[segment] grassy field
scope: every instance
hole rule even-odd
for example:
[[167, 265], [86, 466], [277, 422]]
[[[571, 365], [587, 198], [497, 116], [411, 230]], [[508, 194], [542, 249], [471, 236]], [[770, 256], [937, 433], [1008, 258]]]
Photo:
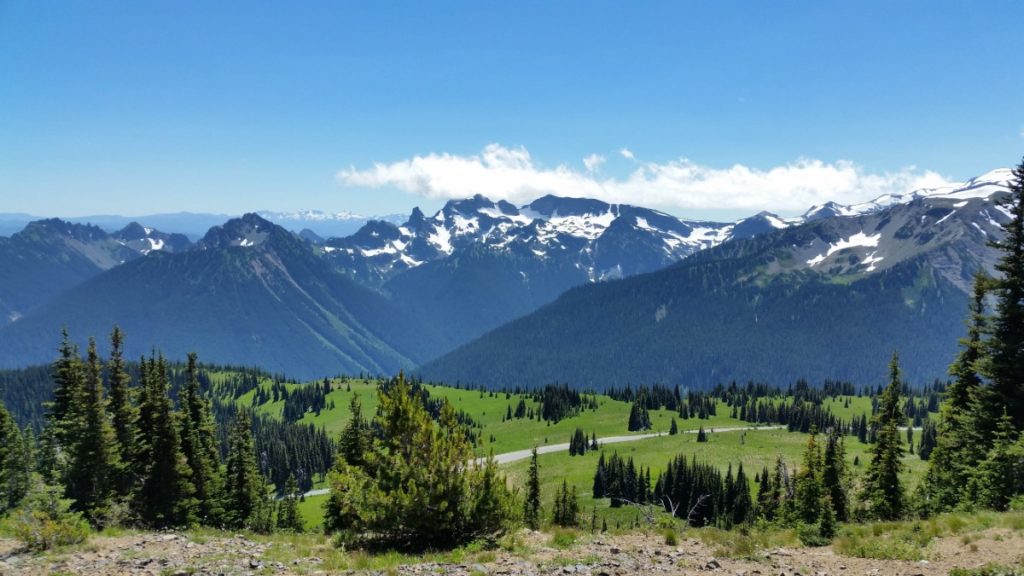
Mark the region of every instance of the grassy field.
[[[426, 386], [433, 397], [448, 399], [456, 409], [466, 412], [482, 427], [480, 433], [482, 444], [476, 448], [480, 456], [493, 452], [497, 454], [551, 444], [567, 443], [577, 426], [589, 435], [596, 433], [599, 437], [629, 435], [627, 428], [630, 405], [601, 394], [597, 396], [598, 410], [583, 410], [579, 415], [555, 423], [526, 419], [503, 420], [510, 406], [514, 409], [522, 398], [528, 407], [538, 411], [539, 405], [530, 396], [458, 389], [440, 386]], [[349, 405], [352, 395], [359, 394], [365, 416], [371, 417], [377, 406], [376, 382], [352, 379], [344, 382], [333, 381], [334, 390], [327, 396], [327, 408], [319, 414], [308, 413], [300, 422], [322, 427], [330, 434], [335, 435], [342, 430], [349, 416]], [[730, 417], [730, 407], [719, 401], [715, 414], [703, 420], [696, 418], [680, 419], [675, 412], [663, 409], [649, 412], [654, 431], [667, 432], [674, 417], [680, 430], [695, 430], [702, 426], [707, 429], [749, 426], [746, 422]], [[839, 397], [826, 400], [825, 404], [837, 416], [845, 420], [871, 412], [871, 399], [866, 397]], [[284, 401], [265, 403], [257, 408], [260, 413], [279, 416], [283, 409]], [[241, 405], [250, 406], [255, 392], [251, 391], [236, 400]], [[285, 384], [290, 390], [303, 385]]]
[[[807, 435], [779, 430], [749, 430], [743, 431], [711, 433], [707, 443], [698, 443], [694, 434], [658, 437], [611, 445], [602, 450], [609, 456], [616, 451], [623, 457], [632, 457], [637, 465], [645, 468], [650, 467], [653, 481], [671, 458], [681, 454], [714, 464], [724, 471], [731, 463], [735, 471], [741, 462], [756, 493], [753, 477], [767, 465], [770, 469], [780, 454], [791, 469], [799, 466], [807, 443]], [[554, 493], [563, 480], [577, 487], [581, 509], [588, 519], [595, 509], [599, 523], [605, 519], [610, 526], [623, 525], [636, 519], [637, 511], [631, 508], [610, 508], [608, 499], [594, 500], [591, 495], [592, 480], [600, 452], [591, 452], [582, 456], [570, 456], [567, 451], [540, 455], [538, 460], [544, 508], [550, 511]], [[855, 477], [863, 473], [869, 459], [868, 447], [851, 437], [846, 437], [847, 461]], [[322, 523], [322, 506], [326, 496], [312, 496], [300, 505], [300, 511], [310, 529]], [[904, 459], [904, 484], [911, 490], [915, 487], [927, 465], [918, 456], [908, 454]], [[521, 460], [501, 467], [511, 486], [524, 487], [530, 460]], [[858, 458], [860, 465], [853, 465]]]
[[[771, 468], [778, 456], [782, 456], [791, 469], [798, 466], [807, 442], [807, 435], [778, 430], [713, 431], [750, 425], [730, 416], [731, 408], [719, 401], [716, 415], [703, 419], [680, 419], [675, 412], [664, 410], [650, 411], [654, 432], [667, 432], [674, 417], [681, 432], [704, 427], [709, 433], [709, 442], [697, 443], [695, 434], [681, 434], [608, 445], [603, 451], [633, 458], [638, 466], [651, 469], [652, 481], [670, 460], [680, 454], [716, 465], [724, 471], [731, 464], [735, 470], [741, 462], [756, 492], [753, 476], [767, 466]], [[602, 395], [597, 396], [598, 407], [556, 423], [527, 419], [503, 420], [510, 406], [514, 409], [522, 397], [535, 412], [539, 405], [527, 395], [484, 392], [428, 385], [432, 397], [446, 398], [458, 409], [468, 413], [479, 425], [480, 444], [476, 449], [478, 455], [498, 454], [552, 444], [567, 443], [576, 427], [601, 437], [630, 435], [627, 426], [630, 404]], [[599, 523], [606, 518], [610, 526], [632, 522], [638, 511], [628, 508], [610, 509], [608, 499], [594, 500], [591, 496], [592, 480], [599, 452], [573, 457], [564, 451], [540, 455], [539, 460], [543, 496], [548, 510], [557, 486], [564, 480], [577, 487], [582, 511], [588, 516], [596, 509]], [[333, 390], [327, 397], [327, 408], [319, 414], [309, 413], [300, 421], [324, 428], [329, 434], [337, 435], [350, 417], [349, 404], [353, 395], [359, 394], [365, 416], [372, 417], [377, 405], [376, 381], [350, 379], [332, 381]], [[825, 404], [836, 416], [846, 420], [871, 412], [871, 398], [842, 396], [825, 400]], [[848, 464], [856, 477], [862, 473], [869, 459], [868, 447], [852, 437], [846, 437]], [[316, 528], [322, 523], [324, 496], [309, 496], [299, 506], [308, 528]], [[915, 487], [926, 466], [916, 455], [906, 455], [904, 481], [911, 489]], [[524, 486], [529, 461], [523, 460], [502, 466], [511, 486]], [[258, 406], [258, 412], [279, 417], [285, 402], [277, 401]], [[241, 405], [252, 405], [253, 391], [236, 400]], [[290, 389], [301, 385], [285, 384]]]

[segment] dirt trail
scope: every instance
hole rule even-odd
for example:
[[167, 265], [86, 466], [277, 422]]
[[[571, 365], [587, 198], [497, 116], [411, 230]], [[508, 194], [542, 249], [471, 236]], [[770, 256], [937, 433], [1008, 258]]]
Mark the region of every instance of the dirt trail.
[[518, 534], [522, 552], [512, 553], [506, 551], [469, 553], [457, 564], [430, 562], [393, 566], [383, 572], [348, 570], [360, 563], [333, 550], [328, 539], [311, 537], [302, 547], [284, 538], [273, 544], [226, 533], [221, 537], [204, 534], [191, 539], [187, 534], [149, 533], [115, 537], [95, 537], [76, 549], [36, 556], [20, 550], [16, 541], [0, 538], [0, 574], [40, 575], [57, 573], [92, 576], [221, 574], [229, 576], [252, 574], [309, 575], [332, 574], [470, 575], [585, 576], [697, 575], [750, 576], [821, 576], [825, 575], [934, 576], [944, 575], [954, 568], [974, 568], [990, 563], [1012, 566], [1024, 566], [1024, 530], [994, 529], [972, 534], [969, 543], [958, 537], [938, 538], [925, 550], [926, 561], [873, 560], [839, 555], [830, 548], [782, 548], [758, 551], [750, 558], [727, 558], [721, 551], [692, 538], [681, 540], [677, 546], [665, 546], [661, 534], [579, 537], [583, 541], [563, 550], [550, 547], [550, 535], [527, 531]]

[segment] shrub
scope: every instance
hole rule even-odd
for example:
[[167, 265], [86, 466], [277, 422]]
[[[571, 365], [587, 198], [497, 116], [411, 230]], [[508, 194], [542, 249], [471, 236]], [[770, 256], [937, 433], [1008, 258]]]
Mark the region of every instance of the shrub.
[[558, 529], [553, 532], [550, 542], [550, 545], [555, 548], [564, 549], [571, 547], [576, 541], [576, 534], [573, 530], [565, 529]]
[[365, 447], [359, 459], [340, 457], [330, 475], [331, 494], [325, 506], [325, 526], [338, 534], [338, 543], [347, 546], [367, 546], [409, 550], [424, 549], [451, 549], [479, 539], [495, 542], [515, 520], [515, 496], [508, 489], [493, 459], [477, 462], [467, 431], [459, 422], [455, 410], [447, 400], [441, 403], [435, 424], [420, 394], [414, 392], [401, 375], [396, 381], [380, 390], [378, 412], [372, 424], [374, 434], [364, 437]]
[[831, 539], [822, 535], [821, 529], [818, 523], [812, 524], [800, 524], [797, 528], [797, 534], [802, 544], [809, 547], [817, 547], [826, 546], [831, 543]]
[[71, 500], [62, 498], [60, 488], [38, 483], [29, 494], [21, 507], [12, 514], [11, 529], [17, 539], [32, 551], [41, 551], [55, 547], [83, 542], [89, 535], [90, 529], [88, 524], [81, 514], [70, 510]]

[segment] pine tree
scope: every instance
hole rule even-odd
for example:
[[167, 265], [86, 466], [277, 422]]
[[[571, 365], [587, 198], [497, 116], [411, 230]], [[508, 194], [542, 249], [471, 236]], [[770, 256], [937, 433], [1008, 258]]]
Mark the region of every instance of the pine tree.
[[900, 406], [900, 396], [901, 384], [898, 355], [894, 353], [890, 365], [890, 381], [881, 398], [878, 412], [875, 417], [876, 426], [878, 430], [877, 441], [872, 448], [872, 459], [865, 475], [864, 488], [865, 499], [870, 503], [869, 515], [881, 520], [894, 520], [900, 518], [904, 511], [904, 495], [899, 476], [902, 466], [902, 450], [898, 426], [906, 420]]
[[71, 344], [67, 329], [63, 329], [58, 358], [52, 368], [55, 386], [52, 400], [48, 405], [46, 439], [48, 443], [46, 463], [43, 473], [47, 479], [64, 481], [64, 476], [67, 472], [69, 449], [80, 436], [83, 423], [81, 411], [86, 393], [85, 372], [77, 346]]
[[972, 475], [984, 453], [979, 447], [985, 445], [985, 430], [991, 426], [985, 422], [990, 419], [984, 413], [990, 403], [985, 400], [987, 389], [983, 387], [979, 369], [986, 356], [984, 334], [988, 332], [988, 319], [985, 314], [985, 300], [990, 279], [981, 272], [975, 276], [969, 310], [967, 335], [960, 340], [961, 350], [949, 370], [954, 379], [946, 391], [935, 433], [935, 448], [930, 452], [928, 469], [918, 489], [919, 499], [927, 510], [935, 512], [950, 510], [957, 506], [968, 495], [965, 490]]
[[178, 419], [169, 396], [169, 383], [166, 363], [162, 356], [158, 358], [154, 356], [147, 362], [143, 362], [140, 408], [140, 439], [136, 467], [139, 471], [141, 485], [137, 495], [139, 513], [146, 524], [157, 528], [193, 525], [196, 521], [196, 503], [193, 486], [190, 480], [192, 472], [182, 451], [179, 433]]
[[251, 428], [251, 421], [247, 412], [243, 410], [238, 413], [231, 429], [226, 470], [225, 503], [225, 517], [228, 525], [234, 527], [246, 527], [255, 528], [260, 522], [261, 505], [268, 499], [263, 489], [263, 483], [258, 465]]
[[592, 490], [593, 498], [600, 499], [605, 497], [607, 486], [607, 476], [605, 458], [603, 451], [599, 457], [593, 481]]
[[474, 458], [469, 430], [459, 422], [458, 414], [449, 401], [442, 400], [434, 422], [430, 416], [423, 395], [413, 391], [400, 373], [398, 378], [380, 388], [377, 414], [372, 423], [374, 432], [362, 466], [353, 466], [339, 457], [331, 474], [331, 490], [325, 523], [329, 529], [339, 531], [343, 541], [356, 544], [370, 538], [374, 544], [400, 548], [444, 548], [460, 545], [477, 538], [494, 539], [507, 527], [511, 509], [510, 496], [492, 458], [482, 462]]
[[836, 517], [834, 511], [835, 506], [828, 494], [823, 499], [821, 517], [819, 527], [819, 535], [826, 540], [831, 540], [836, 535]]
[[753, 504], [750, 493], [750, 486], [742, 464], [740, 462], [734, 485], [736, 493], [733, 501], [732, 510], [732, 522], [734, 525], [743, 524], [751, 520], [753, 516]]
[[822, 478], [822, 486], [824, 495], [834, 512], [834, 520], [845, 521], [849, 519], [849, 509], [847, 489], [849, 474], [846, 463], [846, 455], [843, 437], [838, 432], [832, 432], [828, 437], [824, 456]]
[[986, 457], [979, 465], [971, 484], [978, 506], [999, 510], [1006, 510], [1011, 500], [1015, 495], [1024, 493], [1024, 437], [1014, 429], [1012, 418], [1004, 411], [997, 424], [993, 445]]
[[290, 474], [284, 488], [284, 494], [279, 507], [278, 512], [277, 529], [295, 532], [303, 532], [303, 527], [302, 520], [298, 512], [298, 505], [299, 489], [294, 474]]
[[222, 502], [224, 481], [220, 469], [219, 448], [210, 403], [200, 392], [197, 371], [197, 358], [195, 353], [188, 353], [185, 384], [180, 396], [181, 412], [180, 426], [181, 450], [191, 471], [191, 482], [194, 488], [194, 496], [197, 502], [197, 514], [200, 522], [205, 525], [216, 525], [221, 522], [223, 514]]
[[19, 429], [4, 405], [0, 402], [0, 515], [17, 507], [29, 491], [32, 469], [33, 457], [31, 445], [31, 428], [26, 427], [24, 434]]
[[679, 431], [677, 423], [674, 417], [673, 419], [672, 417], [669, 431], [669, 435], [677, 435]]
[[795, 496], [798, 516], [801, 521], [807, 524], [813, 524], [818, 521], [820, 512], [822, 493], [822, 461], [821, 453], [816, 440], [816, 431], [812, 429], [809, 435], [803, 461], [803, 468], [797, 473], [795, 488], [796, 492]]
[[80, 418], [77, 437], [66, 442], [69, 459], [68, 466], [64, 479], [67, 496], [75, 501], [74, 508], [82, 512], [95, 523], [109, 504], [114, 491], [115, 474], [120, 465], [116, 449], [116, 438], [106, 414], [101, 364], [96, 349], [95, 341], [90, 338], [87, 354], [86, 379], [84, 388], [80, 397]]
[[342, 458], [349, 464], [353, 466], [361, 466], [364, 462], [365, 455], [368, 445], [367, 431], [368, 427], [366, 422], [362, 415], [361, 404], [358, 395], [354, 394], [350, 401], [350, 417], [341, 435], [339, 442], [339, 451]]
[[990, 413], [1001, 414], [1004, 408], [1012, 419], [1016, 430], [1024, 430], [1024, 158], [1012, 171], [1013, 177], [1009, 183], [1011, 198], [1007, 205], [1012, 216], [1011, 221], [1004, 226], [1005, 236], [1001, 241], [993, 242], [992, 246], [1002, 251], [1002, 257], [994, 268], [1003, 275], [991, 283], [997, 299], [990, 343], [991, 353], [988, 366], [996, 405], [989, 409]]
[[702, 425], [698, 431], [696, 441], [699, 442], [707, 442], [708, 438], [707, 434]]
[[918, 449], [918, 454], [921, 459], [925, 461], [929, 460], [931, 453], [934, 449], [936, 444], [937, 429], [933, 421], [929, 419], [924, 422]]
[[118, 496], [127, 496], [135, 485], [135, 476], [130, 466], [136, 458], [138, 432], [137, 427], [138, 411], [132, 398], [130, 379], [123, 357], [123, 334], [117, 326], [111, 333], [111, 349], [110, 358], [107, 364], [107, 376], [110, 391], [107, 409], [110, 415], [116, 439], [116, 451], [122, 466], [118, 471], [115, 485]]
[[537, 450], [535, 446], [532, 451], [527, 483], [527, 494], [524, 503], [524, 521], [529, 528], [535, 530], [539, 529], [541, 514], [541, 502], [538, 459]]
[[575, 484], [571, 489], [567, 486], [567, 481], [563, 479], [563, 483], [556, 491], [552, 519], [552, 523], [558, 526], [570, 527], [574, 527], [578, 525], [578, 502]]
[[769, 477], [767, 467], [765, 466], [760, 476], [755, 513], [757, 518], [770, 522], [774, 520], [777, 501], [774, 499], [772, 479]]
[[639, 397], [632, 405], [629, 417], [628, 426], [628, 431], [636, 431], [647, 430], [651, 428], [651, 422], [648, 410]]

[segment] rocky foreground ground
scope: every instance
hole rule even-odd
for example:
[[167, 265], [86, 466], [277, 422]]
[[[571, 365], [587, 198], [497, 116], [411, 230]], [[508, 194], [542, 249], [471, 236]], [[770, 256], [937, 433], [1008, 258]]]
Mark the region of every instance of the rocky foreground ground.
[[760, 550], [745, 558], [732, 558], [720, 548], [688, 537], [673, 546], [666, 545], [661, 535], [587, 536], [565, 549], [550, 547], [550, 536], [528, 532], [520, 533], [515, 551], [481, 551], [463, 554], [457, 559], [450, 555], [415, 559], [339, 553], [325, 538], [270, 539], [262, 540], [240, 535], [206, 534], [148, 533], [93, 537], [89, 542], [71, 549], [35, 554], [22, 550], [16, 540], [0, 540], [0, 575], [70, 574], [96, 576], [135, 574], [161, 576], [184, 576], [193, 574], [254, 575], [379, 574], [425, 575], [434, 574], [471, 575], [644, 575], [651, 574], [765, 576], [884, 575], [944, 575], [954, 568], [973, 568], [988, 564], [1024, 567], [1024, 533], [1018, 530], [992, 529], [972, 535], [969, 541], [957, 536], [934, 540], [925, 551], [926, 561], [875, 560], [840, 555], [830, 547], [816, 548], [792, 547]]

